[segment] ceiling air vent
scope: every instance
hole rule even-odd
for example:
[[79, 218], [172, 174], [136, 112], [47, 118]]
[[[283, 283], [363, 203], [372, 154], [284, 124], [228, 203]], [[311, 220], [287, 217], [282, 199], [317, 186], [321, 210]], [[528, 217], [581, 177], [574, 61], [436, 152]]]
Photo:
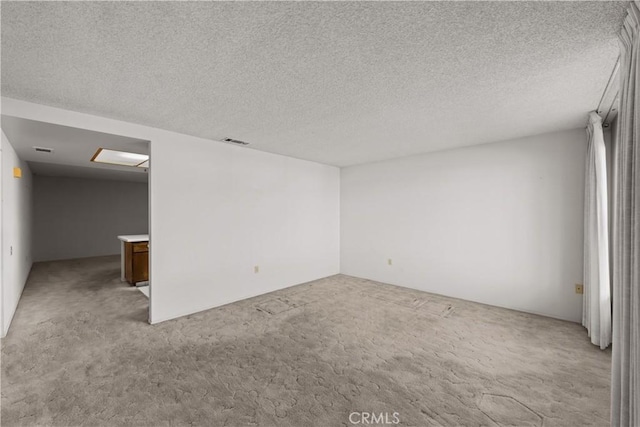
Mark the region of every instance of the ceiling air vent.
[[225, 142], [226, 142], [239, 145], [249, 145], [249, 143], [247, 142], [242, 141], [230, 138], [226, 138], [222, 140]]
[[51, 148], [41, 147], [36, 146], [32, 147], [34, 148], [36, 152], [49, 153], [53, 153], [54, 150]]

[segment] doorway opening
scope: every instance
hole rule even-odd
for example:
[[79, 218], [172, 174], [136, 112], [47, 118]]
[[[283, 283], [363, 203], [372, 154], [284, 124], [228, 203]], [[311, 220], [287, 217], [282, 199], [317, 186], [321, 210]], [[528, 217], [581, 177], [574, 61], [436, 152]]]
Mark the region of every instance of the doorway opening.
[[[2, 130], [22, 165], [22, 179], [28, 182], [27, 189], [30, 200], [25, 209], [26, 214], [18, 219], [20, 227], [28, 230], [28, 257], [33, 264], [21, 298], [42, 299], [43, 305], [57, 298], [70, 298], [69, 308], [88, 313], [95, 304], [110, 303], [119, 308], [108, 315], [118, 315], [124, 321], [149, 321], [149, 222], [150, 214], [148, 180], [150, 168], [149, 150], [151, 141], [39, 121], [2, 115]], [[131, 245], [129, 257], [125, 251], [125, 243]]]

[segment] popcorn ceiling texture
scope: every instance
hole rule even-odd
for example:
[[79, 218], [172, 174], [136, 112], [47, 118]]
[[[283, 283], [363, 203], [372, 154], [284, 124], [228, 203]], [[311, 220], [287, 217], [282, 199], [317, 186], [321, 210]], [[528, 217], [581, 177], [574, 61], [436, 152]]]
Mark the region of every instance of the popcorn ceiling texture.
[[401, 426], [608, 426], [611, 353], [591, 345], [584, 329], [578, 324], [459, 300], [341, 275], [337, 275], [152, 326], [146, 324], [148, 299], [134, 288], [119, 282], [119, 256], [34, 264], [11, 328], [2, 345], [2, 424], [9, 426], [121, 426], [201, 425], [206, 426], [348, 426], [351, 411], [398, 412]]
[[596, 108], [618, 55], [617, 35], [628, 2], [348, 2], [2, 2], [2, 95], [214, 139], [230, 137], [251, 142], [253, 148], [341, 166], [585, 126], [587, 112]]

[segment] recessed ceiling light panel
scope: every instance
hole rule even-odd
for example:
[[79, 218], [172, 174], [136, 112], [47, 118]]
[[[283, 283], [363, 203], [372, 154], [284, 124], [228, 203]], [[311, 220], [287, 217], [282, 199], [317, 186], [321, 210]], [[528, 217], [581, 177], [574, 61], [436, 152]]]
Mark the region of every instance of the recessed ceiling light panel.
[[139, 167], [148, 167], [149, 155], [101, 148], [94, 154], [91, 160], [93, 162], [101, 163], [124, 166]]

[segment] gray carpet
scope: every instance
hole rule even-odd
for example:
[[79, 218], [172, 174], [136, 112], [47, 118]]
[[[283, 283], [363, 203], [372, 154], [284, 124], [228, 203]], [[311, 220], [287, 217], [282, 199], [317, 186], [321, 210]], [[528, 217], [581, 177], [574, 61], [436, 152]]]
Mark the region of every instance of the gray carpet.
[[2, 342], [2, 425], [84, 425], [331, 426], [350, 425], [349, 413], [364, 412], [398, 414], [400, 425], [415, 426], [567, 426], [608, 425], [609, 409], [610, 352], [591, 346], [584, 330], [576, 324], [448, 298], [341, 275], [331, 277], [153, 326], [146, 324], [148, 299], [138, 290], [119, 281], [119, 256], [35, 264], [8, 335]]

